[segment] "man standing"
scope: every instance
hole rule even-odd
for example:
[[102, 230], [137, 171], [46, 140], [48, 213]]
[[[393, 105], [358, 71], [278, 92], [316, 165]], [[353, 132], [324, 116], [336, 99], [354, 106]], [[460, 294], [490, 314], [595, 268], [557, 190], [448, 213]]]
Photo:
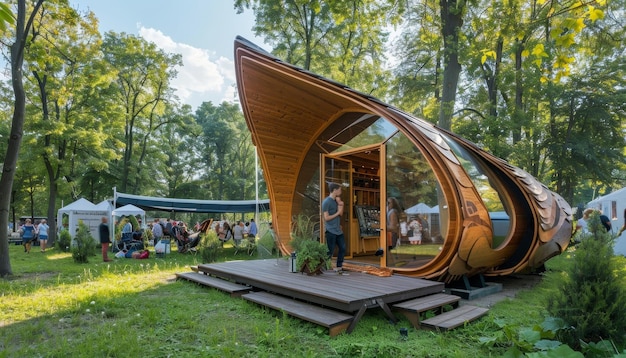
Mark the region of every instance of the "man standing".
[[155, 218], [154, 221], [152, 228], [153, 239], [154, 241], [153, 243], [155, 247], [156, 246], [163, 236], [163, 229], [158, 218]]
[[102, 217], [101, 222], [99, 226], [99, 231], [100, 241], [102, 248], [102, 256], [104, 262], [108, 262], [113, 261], [108, 258], [108, 250], [110, 242], [110, 235], [108, 221], [108, 217]]
[[164, 230], [164, 235], [167, 236], [173, 236], [172, 234], [172, 230], [173, 226], [170, 218], [167, 218]]
[[258, 229], [256, 224], [254, 218], [251, 218], [250, 220], [249, 237], [251, 238], [255, 238], [258, 232]]
[[328, 249], [328, 255], [331, 259], [336, 245], [338, 248], [338, 252], [336, 266], [336, 271], [340, 274], [348, 274], [342, 270], [346, 247], [344, 235], [341, 226], [341, 217], [344, 211], [344, 204], [341, 199], [342, 189], [341, 185], [334, 183], [330, 183], [329, 188], [330, 192], [329, 196], [324, 199], [322, 203], [322, 210], [325, 223], [325, 236]]

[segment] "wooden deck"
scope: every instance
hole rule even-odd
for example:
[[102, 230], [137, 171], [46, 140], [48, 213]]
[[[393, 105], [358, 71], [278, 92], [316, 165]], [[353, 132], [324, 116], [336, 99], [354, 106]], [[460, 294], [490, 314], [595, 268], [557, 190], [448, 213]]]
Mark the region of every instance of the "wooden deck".
[[329, 271], [317, 276], [309, 276], [299, 273], [290, 273], [287, 260], [268, 259], [268, 260], [235, 261], [210, 264], [202, 264], [198, 266], [198, 272], [228, 280], [235, 283], [251, 287], [253, 291], [264, 291], [285, 297], [320, 306], [334, 309], [355, 316], [347, 330], [350, 334], [367, 309], [376, 308], [383, 309], [391, 321], [396, 322], [397, 318], [391, 312], [390, 305], [395, 303], [442, 292], [445, 288], [443, 283], [428, 280], [396, 275], [389, 277], [379, 277], [360, 272], [351, 272], [347, 275], [342, 275]]
[[386, 304], [389, 304], [441, 292], [445, 289], [444, 283], [396, 275], [389, 277], [379, 277], [358, 272], [350, 272], [349, 276], [339, 275], [331, 271], [317, 276], [309, 276], [299, 273], [290, 273], [287, 260], [268, 259], [267, 260], [234, 261], [221, 263], [199, 265], [198, 270], [210, 275], [227, 279], [262, 290], [275, 293], [347, 312], [357, 312], [365, 305], [371, 306], [373, 301], [380, 300]]

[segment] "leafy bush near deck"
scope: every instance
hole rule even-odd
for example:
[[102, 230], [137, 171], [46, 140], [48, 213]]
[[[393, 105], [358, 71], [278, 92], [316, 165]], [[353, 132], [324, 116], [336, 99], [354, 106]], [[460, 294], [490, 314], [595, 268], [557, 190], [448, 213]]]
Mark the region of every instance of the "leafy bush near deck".
[[572, 347], [578, 348], [586, 343], [597, 342], [608, 339], [621, 343], [625, 341], [626, 323], [626, 291], [624, 287], [625, 277], [623, 269], [617, 265], [617, 260], [613, 254], [613, 237], [602, 227], [598, 214], [592, 214], [589, 224], [591, 235], [580, 243], [576, 248], [573, 264], [565, 270], [560, 277], [561, 283], [556, 295], [548, 298], [548, 310], [551, 314], [564, 320], [571, 329], [560, 330], [560, 339]]

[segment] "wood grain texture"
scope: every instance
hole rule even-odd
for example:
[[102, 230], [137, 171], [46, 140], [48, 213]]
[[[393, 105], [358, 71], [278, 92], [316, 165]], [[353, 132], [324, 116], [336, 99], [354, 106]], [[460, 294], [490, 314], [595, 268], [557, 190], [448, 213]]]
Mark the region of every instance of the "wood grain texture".
[[[350, 137], [348, 131], [340, 131], [354, 125], [369, 125], [370, 122], [354, 123], [368, 113], [376, 118], [384, 118], [414, 143], [431, 167], [447, 204], [446, 212], [447, 230], [440, 255], [421, 266], [409, 269], [393, 268], [398, 273], [448, 282], [476, 274], [503, 275], [530, 271], [540, 268], [546, 260], [564, 251], [572, 233], [572, 208], [557, 194], [551, 191], [530, 174], [488, 153], [469, 141], [388, 105], [372, 97], [284, 62], [261, 50], [244, 39], [238, 38], [235, 42], [235, 59], [239, 96], [246, 121], [258, 151], [268, 190], [273, 221], [280, 249], [285, 255], [289, 252], [291, 218], [300, 212], [303, 188], [317, 174], [319, 155], [334, 148]], [[511, 230], [501, 245], [493, 247], [493, 230], [488, 211], [470, 177], [448, 144], [452, 142], [466, 151], [479, 164], [501, 196], [511, 220]]]

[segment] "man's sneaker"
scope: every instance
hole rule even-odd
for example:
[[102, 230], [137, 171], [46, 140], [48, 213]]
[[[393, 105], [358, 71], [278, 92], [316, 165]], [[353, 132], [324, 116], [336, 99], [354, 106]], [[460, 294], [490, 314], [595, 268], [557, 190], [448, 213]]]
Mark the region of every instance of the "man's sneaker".
[[344, 275], [346, 276], [350, 274], [346, 271], [340, 268], [339, 267], [336, 271], [338, 275]]

